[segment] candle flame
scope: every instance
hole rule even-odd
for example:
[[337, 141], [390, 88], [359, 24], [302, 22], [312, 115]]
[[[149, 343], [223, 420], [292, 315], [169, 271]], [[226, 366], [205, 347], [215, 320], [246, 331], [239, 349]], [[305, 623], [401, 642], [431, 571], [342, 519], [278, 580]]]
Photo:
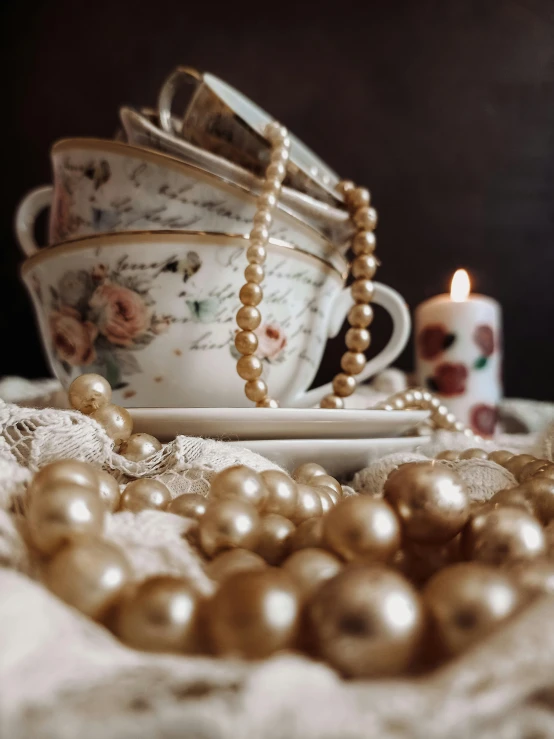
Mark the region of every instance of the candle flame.
[[468, 298], [470, 291], [470, 280], [467, 271], [463, 269], [458, 269], [453, 276], [451, 283], [451, 299], [456, 302], [463, 302]]

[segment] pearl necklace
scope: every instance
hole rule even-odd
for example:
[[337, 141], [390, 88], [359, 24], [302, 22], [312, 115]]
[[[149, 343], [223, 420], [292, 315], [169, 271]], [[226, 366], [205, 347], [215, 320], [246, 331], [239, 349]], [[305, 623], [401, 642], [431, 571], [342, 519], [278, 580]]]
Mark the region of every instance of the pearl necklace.
[[[278, 408], [279, 404], [275, 399], [269, 397], [267, 384], [261, 377], [263, 366], [256, 354], [259, 342], [254, 330], [261, 324], [261, 315], [258, 307], [264, 297], [261, 285], [265, 276], [263, 265], [267, 257], [267, 243], [275, 209], [285, 175], [291, 144], [287, 129], [274, 121], [266, 129], [265, 134], [271, 146], [270, 160], [253, 220], [253, 227], [249, 235], [250, 243], [246, 251], [248, 263], [244, 273], [246, 281], [239, 293], [241, 306], [235, 318], [239, 329], [235, 337], [235, 347], [242, 356], [237, 362], [236, 368], [239, 376], [246, 381], [245, 392], [248, 399], [256, 403], [256, 407]], [[377, 222], [377, 212], [370, 205], [370, 194], [368, 190], [356, 187], [352, 181], [342, 181], [338, 187], [344, 197], [353, 222], [357, 229], [351, 244], [354, 258], [350, 266], [350, 274], [354, 279], [351, 288], [351, 293], [354, 303], [348, 314], [349, 329], [345, 340], [347, 348], [341, 359], [341, 371], [333, 380], [333, 393], [321, 399], [320, 408], [344, 409], [344, 398], [351, 395], [356, 389], [356, 375], [360, 374], [366, 365], [365, 350], [369, 347], [371, 338], [368, 328], [373, 319], [373, 312], [370, 304], [374, 294], [373, 279], [379, 262], [373, 254], [376, 242], [374, 232]]]

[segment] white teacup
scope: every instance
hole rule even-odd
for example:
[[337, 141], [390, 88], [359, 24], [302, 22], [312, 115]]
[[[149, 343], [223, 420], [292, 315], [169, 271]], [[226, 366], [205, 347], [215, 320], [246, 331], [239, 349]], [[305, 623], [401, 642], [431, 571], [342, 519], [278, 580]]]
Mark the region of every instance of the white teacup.
[[[251, 230], [256, 207], [256, 196], [245, 187], [230, 183], [195, 166], [154, 151], [120, 142], [92, 139], [69, 139], [56, 143], [52, 149], [54, 188], [40, 188], [29, 193], [20, 204], [16, 216], [16, 231], [23, 250], [29, 257], [39, 249], [34, 238], [34, 225], [38, 213], [51, 203], [49, 243], [55, 244], [97, 233], [146, 230], [183, 230], [245, 234]], [[325, 258], [333, 252], [333, 246], [312, 228], [286, 211], [286, 206], [281, 204], [275, 211], [271, 235]]]
[[[238, 407], [251, 405], [244, 395], [244, 382], [236, 375], [235, 318], [246, 259], [244, 253], [248, 241], [244, 237], [218, 234], [166, 232], [132, 232], [91, 237], [45, 249], [23, 263], [22, 276], [32, 298], [44, 345], [53, 371], [66, 388], [78, 374], [95, 371], [107, 377], [114, 390], [114, 402], [129, 406], [194, 407]], [[308, 391], [319, 367], [328, 337], [336, 336], [352, 303], [349, 290], [344, 287], [345, 262], [340, 258], [340, 268], [297, 247], [272, 239], [268, 247], [261, 326], [257, 330], [260, 356], [271, 395], [285, 406], [310, 407], [331, 390], [330, 383]], [[394, 329], [386, 348], [370, 360], [359, 377], [360, 382], [385, 368], [398, 356], [407, 341], [410, 328], [410, 314], [400, 294], [376, 282], [374, 300], [391, 314]]]

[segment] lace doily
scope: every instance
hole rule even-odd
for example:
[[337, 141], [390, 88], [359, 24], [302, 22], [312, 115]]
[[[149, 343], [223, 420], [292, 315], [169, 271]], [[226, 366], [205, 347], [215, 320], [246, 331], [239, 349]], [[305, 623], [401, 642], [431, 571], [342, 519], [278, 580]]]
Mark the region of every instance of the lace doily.
[[[70, 411], [21, 407], [0, 402], [0, 736], [12, 739], [147, 739], [192, 736], [204, 739], [259, 739], [323, 739], [377, 737], [381, 739], [490, 737], [509, 739], [554, 736], [554, 631], [549, 627], [554, 619], [554, 598], [539, 601], [502, 630], [459, 659], [423, 678], [348, 683], [326, 666], [296, 655], [284, 655], [259, 663], [147, 654], [126, 648], [102, 628], [62, 603], [41, 586], [38, 573], [24, 542], [24, 522], [15, 512], [32, 472], [54, 459], [74, 457], [111, 470], [123, 482], [129, 477], [154, 476], [165, 481], [174, 496], [187, 491], [206, 494], [211, 476], [229, 464], [244, 463], [258, 470], [276, 467], [259, 455], [214, 441], [180, 436], [145, 463], [133, 463], [114, 453], [103, 429], [91, 419]], [[137, 580], [156, 573], [170, 573], [191, 578], [205, 594], [213, 589], [198, 555], [184, 537], [191, 521], [164, 512], [118, 512], [109, 517], [107, 535], [126, 549]], [[447, 433], [424, 439], [416, 453], [388, 455], [358, 473], [351, 484], [358, 493], [379, 494], [388, 472], [403, 461], [428, 456], [461, 442]], [[515, 482], [509, 473], [490, 461], [469, 460], [452, 463], [466, 479], [473, 499], [480, 500]], [[553, 428], [540, 439], [520, 436], [511, 448], [552, 456]]]

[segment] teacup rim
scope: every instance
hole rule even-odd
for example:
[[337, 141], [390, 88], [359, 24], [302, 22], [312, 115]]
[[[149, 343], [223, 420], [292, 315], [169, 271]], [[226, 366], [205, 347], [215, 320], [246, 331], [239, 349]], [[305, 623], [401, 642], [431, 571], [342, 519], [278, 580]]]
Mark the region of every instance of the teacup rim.
[[[170, 154], [136, 144], [97, 137], [64, 137], [55, 141], [50, 150], [51, 159], [59, 152], [75, 147], [94, 150], [102, 149], [121, 154], [126, 151], [134, 152], [138, 154], [137, 158], [148, 159], [155, 163], [161, 163], [179, 171], [190, 170], [206, 180], [217, 181], [220, 186], [230, 191], [237, 190], [249, 200], [255, 200], [257, 194], [250, 191], [247, 187], [210, 172], [195, 164], [183, 161]], [[308, 231], [311, 237], [316, 241], [327, 244], [332, 248], [336, 248], [323, 234], [288, 208], [281, 204], [280, 209], [285, 216], [294, 221], [295, 226]]]
[[[29, 271], [38, 264], [61, 253], [74, 252], [89, 246], [98, 246], [99, 242], [105, 241], [104, 246], [117, 246], [123, 244], [138, 245], [137, 238], [142, 243], [151, 243], [162, 238], [162, 240], [181, 243], [188, 240], [209, 239], [211, 243], [231, 240], [246, 243], [249, 239], [248, 235], [223, 232], [199, 231], [159, 230], [153, 231], [141, 230], [118, 232], [105, 232], [83, 236], [45, 247], [23, 261], [20, 267], [21, 277], [24, 278]], [[343, 267], [342, 271], [333, 262], [312, 253], [303, 248], [281, 239], [270, 237], [267, 246], [297, 252], [301, 257], [316, 261], [324, 271], [338, 278], [343, 283], [347, 280], [348, 272], [346, 259], [339, 254], [333, 255], [336, 260], [341, 263]]]

